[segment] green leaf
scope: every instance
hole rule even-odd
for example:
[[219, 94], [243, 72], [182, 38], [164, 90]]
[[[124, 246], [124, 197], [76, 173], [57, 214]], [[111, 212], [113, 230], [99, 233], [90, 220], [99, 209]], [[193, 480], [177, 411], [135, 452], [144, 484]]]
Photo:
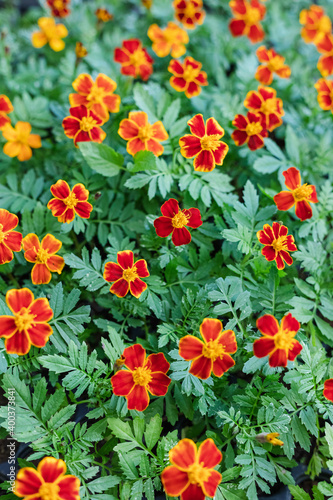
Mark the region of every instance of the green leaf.
[[133, 93], [134, 100], [139, 109], [147, 113], [148, 117], [148, 121], [151, 123], [156, 122], [158, 119], [156, 115], [156, 111], [155, 106], [153, 99], [145, 89], [142, 84], [138, 83], [134, 86]]
[[120, 154], [115, 151], [110, 147], [106, 145], [93, 142], [80, 142], [79, 147], [80, 151], [90, 167], [97, 172], [107, 177], [111, 177], [118, 174], [124, 162], [124, 157]]
[[107, 421], [110, 428], [113, 434], [117, 437], [124, 440], [136, 441], [129, 423], [116, 418], [108, 418]]
[[128, 170], [133, 173], [139, 172], [142, 171], [153, 170], [157, 168], [156, 159], [156, 157], [152, 152], [148, 151], [140, 151], [134, 155], [134, 164], [129, 162], [127, 165]]
[[86, 484], [88, 488], [93, 494], [98, 493], [105, 493], [107, 489], [111, 488], [119, 484], [121, 480], [121, 478], [116, 476], [108, 475], [109, 476], [100, 477]]
[[146, 427], [146, 430], [144, 434], [147, 447], [150, 450], [154, 447], [158, 440], [162, 431], [162, 419], [159, 414], [157, 414], [153, 417], [152, 417], [149, 423]]
[[294, 500], [311, 500], [311, 499], [310, 495], [305, 492], [298, 486], [288, 485], [289, 489], [292, 495]]

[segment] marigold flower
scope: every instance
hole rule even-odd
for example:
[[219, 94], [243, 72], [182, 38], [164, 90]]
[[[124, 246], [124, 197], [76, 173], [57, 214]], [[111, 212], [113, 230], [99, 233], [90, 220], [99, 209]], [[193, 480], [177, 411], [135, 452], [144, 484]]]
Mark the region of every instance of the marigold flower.
[[48, 299], [44, 298], [34, 299], [33, 293], [27, 288], [9, 290], [6, 295], [6, 301], [7, 305], [12, 312], [14, 316], [6, 315], [0, 316], [0, 338], [5, 338], [5, 347], [7, 353], [12, 354], [24, 355], [28, 353], [32, 345], [40, 348], [45, 346], [50, 336], [54, 332], [48, 322], [53, 318], [53, 310], [50, 308]]
[[179, 139], [179, 143], [181, 147], [181, 154], [186, 158], [191, 158], [195, 156], [193, 164], [195, 169], [193, 170], [207, 172], [212, 171], [216, 165], [222, 165], [225, 157], [229, 149], [228, 145], [220, 140], [224, 135], [224, 130], [213, 117], [209, 118], [205, 124], [202, 114], [197, 114], [187, 122], [190, 128], [192, 135], [186, 135]]
[[65, 43], [62, 39], [68, 36], [68, 31], [66, 27], [62, 24], [56, 24], [53, 18], [42, 17], [38, 20], [38, 24], [40, 28], [40, 31], [34, 32], [32, 35], [32, 45], [36, 48], [40, 48], [44, 46], [48, 43], [51, 49], [57, 52], [63, 50], [65, 46]]
[[201, 379], [207, 379], [213, 371], [215, 376], [220, 377], [236, 363], [230, 355], [237, 351], [237, 344], [235, 334], [232, 330], [223, 331], [223, 325], [221, 321], [217, 319], [205, 318], [200, 326], [200, 331], [203, 341], [192, 335], [187, 335], [179, 340], [179, 355], [188, 361], [192, 361], [189, 372], [193, 375]]
[[68, 184], [65, 180], [59, 180], [51, 186], [50, 191], [54, 197], [48, 202], [47, 207], [52, 211], [52, 215], [58, 218], [58, 222], [69, 223], [74, 220], [76, 214], [80, 217], [86, 219], [90, 219], [90, 214], [93, 208], [91, 204], [87, 201], [89, 196], [89, 191], [80, 183], [75, 185], [71, 191]]
[[316, 46], [319, 52], [323, 54], [319, 59], [317, 67], [321, 74], [325, 77], [333, 74], [333, 34], [325, 34], [319, 41]]
[[256, 323], [258, 330], [262, 333], [263, 337], [254, 341], [253, 348], [253, 352], [256, 357], [261, 358], [269, 356], [269, 365], [272, 367], [287, 367], [287, 360], [294, 361], [296, 357], [302, 350], [302, 345], [294, 338], [300, 328], [299, 322], [289, 313], [282, 318], [280, 326], [276, 318], [273, 315], [267, 314], [259, 318]]
[[265, 16], [266, 12], [266, 7], [257, 0], [231, 0], [229, 3], [230, 7], [235, 18], [230, 21], [229, 26], [231, 33], [234, 37], [247, 36], [252, 43], [256, 43], [260, 41], [264, 38], [265, 34], [260, 22]]
[[186, 31], [181, 28], [174, 22], [169, 22], [166, 28], [162, 29], [156, 24], [151, 25], [148, 30], [148, 36], [153, 43], [152, 46], [152, 50], [156, 53], [158, 57], [165, 57], [170, 54], [174, 58], [179, 58], [187, 51], [185, 46], [189, 41], [189, 37]]
[[140, 111], [136, 112], [130, 112], [127, 119], [123, 119], [120, 123], [118, 133], [122, 139], [128, 141], [126, 149], [129, 154], [133, 156], [140, 151], [146, 150], [147, 151], [151, 151], [155, 156], [159, 156], [164, 152], [164, 147], [159, 143], [166, 140], [169, 137], [161, 121], [157, 121], [152, 125], [148, 123], [148, 116], [145, 112]]
[[92, 111], [83, 105], [78, 105], [80, 106], [71, 107], [69, 111], [71, 115], [63, 119], [62, 125], [66, 136], [73, 139], [76, 148], [78, 142], [93, 142], [102, 143], [106, 136], [106, 134], [99, 125], [103, 125], [103, 120]]
[[75, 52], [77, 59], [81, 59], [87, 56], [88, 54], [88, 52], [86, 48], [82, 43], [83, 42], [78, 41], [77, 43], [76, 41]]
[[262, 148], [264, 145], [264, 138], [267, 137], [268, 133], [265, 127], [265, 116], [261, 115], [257, 113], [248, 112], [246, 116], [240, 114], [236, 115], [232, 123], [232, 124], [239, 129], [233, 132], [231, 136], [238, 147], [244, 144], [247, 144], [250, 150], [253, 151]]
[[153, 1], [151, 0], [141, 0], [142, 5], [148, 9], [148, 10], [152, 7]]
[[202, 71], [201, 72], [202, 64], [191, 57], [186, 57], [183, 63], [176, 60], [171, 60], [169, 64], [168, 71], [175, 75], [170, 78], [170, 85], [179, 92], [185, 92], [186, 97], [191, 98], [200, 94], [201, 90], [201, 86], [207, 86], [208, 84], [206, 72]]
[[68, 7], [70, 3], [70, 0], [47, 0], [46, 2], [49, 7], [51, 8], [51, 12], [52, 16], [62, 18], [67, 17], [70, 13], [71, 12], [69, 8]]
[[266, 46], [262, 46], [257, 49], [256, 54], [259, 60], [263, 64], [258, 67], [256, 72], [255, 77], [259, 82], [265, 85], [269, 85], [272, 83], [274, 74], [276, 74], [281, 78], [289, 78], [291, 74], [291, 70], [288, 65], [284, 64], [285, 58], [280, 55], [273, 49], [267, 49]]
[[322, 7], [315, 5], [311, 5], [309, 9], [303, 9], [300, 14], [299, 20], [300, 24], [304, 25], [301, 31], [301, 35], [306, 43], [317, 43], [321, 39], [323, 35], [330, 33], [332, 29], [332, 24], [329, 17], [325, 13], [324, 9]]
[[133, 252], [129, 250], [117, 252], [117, 263], [111, 262], [106, 262], [103, 276], [106, 281], [113, 283], [109, 291], [119, 297], [125, 297], [129, 291], [134, 297], [139, 298], [142, 293], [146, 290], [147, 284], [139, 278], [145, 278], [149, 276], [149, 272], [147, 267], [147, 263], [143, 258], [134, 263], [134, 257]]
[[269, 87], [259, 86], [257, 91], [249, 91], [244, 102], [244, 106], [252, 112], [257, 113], [264, 118], [264, 124], [266, 129], [271, 132], [276, 128], [282, 125], [283, 121], [281, 117], [284, 116], [283, 104], [282, 99], [276, 97], [276, 90]]
[[263, 433], [256, 435], [256, 439], [261, 443], [265, 443], [268, 442], [273, 445], [283, 446], [284, 444], [282, 440], [277, 439], [280, 434], [278, 433], [273, 433], [275, 432], [271, 433]]
[[50, 234], [47, 234], [43, 239], [41, 244], [36, 234], [30, 233], [23, 238], [23, 248], [25, 252], [24, 257], [29, 262], [34, 263], [31, 274], [32, 283], [36, 285], [41, 284], [46, 284], [50, 282], [52, 276], [51, 272], [61, 273], [65, 264], [63, 257], [55, 255], [60, 249], [63, 243]]
[[323, 394], [326, 399], [332, 402], [333, 402], [333, 379], [331, 378], [332, 379], [327, 379], [324, 383], [324, 387]]
[[24, 500], [33, 499], [33, 498], [41, 500], [51, 499], [64, 500], [80, 500], [79, 490], [80, 486], [80, 479], [73, 475], [65, 475], [67, 468], [63, 460], [52, 457], [45, 457], [38, 463], [37, 470], [31, 467], [24, 467], [18, 471], [13, 492], [19, 497], [24, 497]]
[[314, 86], [318, 93], [317, 99], [320, 107], [324, 110], [330, 110], [333, 114], [333, 81], [321, 78], [316, 83]]
[[295, 215], [302, 221], [312, 218], [312, 209], [309, 203], [316, 203], [318, 202], [315, 185], [301, 184], [301, 176], [299, 170], [294, 167], [291, 167], [282, 173], [285, 178], [285, 184], [289, 191], [282, 191], [274, 196], [274, 201], [278, 209], [284, 211], [288, 210], [295, 205]]
[[4, 209], [0, 209], [0, 263], [1, 265], [12, 261], [14, 257], [12, 252], [18, 252], [21, 250], [22, 238], [22, 234], [13, 230], [18, 226], [19, 220], [17, 216]]
[[203, 9], [203, 4], [202, 0], [176, 0], [172, 3], [175, 10], [175, 15], [176, 19], [182, 23], [186, 29], [195, 29], [196, 25], [200, 25], [203, 23], [205, 16], [205, 12]]
[[121, 99], [120, 96], [113, 93], [117, 86], [116, 82], [104, 74], [99, 74], [96, 78], [95, 82], [89, 74], [83, 73], [76, 78], [72, 84], [73, 87], [77, 94], [73, 93], [69, 94], [69, 101], [71, 106], [77, 106], [84, 105], [89, 110], [99, 117], [104, 123], [109, 120], [109, 112], [114, 113], [118, 113]]
[[155, 219], [154, 224], [155, 229], [158, 236], [164, 238], [172, 234], [172, 241], [176, 247], [177, 246], [191, 243], [191, 234], [186, 228], [186, 226], [193, 228], [197, 228], [202, 225], [201, 216], [199, 209], [195, 208], [184, 209], [180, 211], [179, 205], [177, 200], [171, 198], [161, 206], [162, 217]]
[[153, 59], [148, 53], [146, 49], [142, 47], [142, 42], [138, 39], [129, 39], [122, 42], [122, 48], [116, 48], [114, 52], [114, 60], [121, 64], [121, 73], [125, 75], [133, 76], [134, 78], [139, 77], [144, 81], [147, 81], [153, 72]]
[[276, 222], [273, 222], [272, 227], [267, 224], [263, 225], [263, 230], [258, 231], [257, 234], [258, 239], [261, 244], [265, 245], [261, 252], [268, 262], [275, 260], [278, 270], [284, 269], [285, 266], [284, 261], [290, 266], [293, 262], [293, 260], [289, 253], [289, 252], [298, 250], [294, 242], [294, 237], [291, 235], [287, 235], [288, 231], [287, 227]]
[[5, 125], [10, 123], [11, 121], [9, 117], [7, 115], [13, 111], [13, 106], [10, 100], [7, 96], [2, 94], [1, 96], [0, 94], [0, 130]]
[[168, 372], [170, 365], [167, 361], [163, 353], [150, 354], [147, 358], [145, 349], [138, 343], [124, 349], [122, 357], [124, 358], [124, 365], [128, 370], [119, 370], [116, 374], [111, 377], [111, 382], [113, 391], [116, 396], [124, 396], [127, 401], [128, 410], [144, 411], [148, 407], [150, 399], [149, 393], [155, 396], [165, 396], [168, 390], [171, 380], [166, 374]]
[[113, 15], [105, 8], [98, 8], [95, 12], [95, 14], [98, 20], [103, 22], [105, 23], [113, 19]]
[[30, 159], [32, 155], [32, 148], [40, 148], [42, 147], [40, 135], [35, 134], [31, 134], [31, 127], [30, 123], [18, 121], [14, 127], [7, 122], [1, 130], [3, 136], [8, 142], [3, 146], [3, 153], [12, 158], [17, 157], [19, 161], [25, 161]]
[[180, 500], [203, 500], [207, 497], [211, 498], [215, 497], [216, 491], [218, 486], [222, 480], [222, 475], [214, 469], [222, 460], [222, 454], [218, 449], [212, 439], [207, 439], [200, 444], [199, 449], [197, 449], [196, 444], [190, 439], [183, 439], [178, 442], [176, 446], [169, 451], [169, 459], [172, 465], [165, 468], [161, 475], [161, 479], [164, 489], [168, 496], [175, 497], [180, 496]]

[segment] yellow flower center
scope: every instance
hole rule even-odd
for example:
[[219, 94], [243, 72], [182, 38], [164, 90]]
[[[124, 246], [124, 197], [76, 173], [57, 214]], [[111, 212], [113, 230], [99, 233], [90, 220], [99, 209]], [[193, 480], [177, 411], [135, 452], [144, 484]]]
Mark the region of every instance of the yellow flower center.
[[316, 29], [320, 32], [325, 33], [329, 33], [331, 30], [331, 23], [329, 18], [327, 17], [329, 16], [323, 16], [317, 21], [316, 25]]
[[259, 134], [262, 130], [262, 126], [260, 122], [251, 122], [253, 123], [248, 123], [248, 124], [246, 128], [246, 132], [248, 136], [251, 136]]
[[183, 12], [184, 12], [185, 16], [185, 17], [189, 18], [193, 18], [196, 13], [197, 9], [196, 8], [190, 0], [187, 5]]
[[101, 102], [104, 96], [104, 90], [100, 87], [98, 87], [95, 83], [92, 87], [90, 92], [87, 98], [88, 101], [97, 102]]
[[0, 225], [0, 242], [1, 244], [4, 240], [6, 235], [5, 234], [2, 230], [3, 229], [3, 225], [1, 223]]
[[260, 111], [265, 114], [269, 114], [275, 112], [276, 110], [276, 100], [273, 98], [269, 99], [268, 99], [262, 103]]
[[218, 340], [210, 340], [208, 343], [203, 346], [202, 353], [204, 357], [209, 358], [214, 362], [215, 360], [223, 355], [224, 351], [224, 346], [218, 343]]
[[300, 201], [304, 200], [309, 199], [312, 193], [312, 187], [306, 184], [305, 184], [301, 186], [292, 191], [293, 196], [295, 200], [296, 201]]
[[66, 205], [67, 207], [71, 209], [75, 207], [77, 205], [78, 201], [78, 200], [75, 195], [75, 194], [71, 192], [69, 196], [66, 199], [62, 200]]
[[54, 8], [59, 10], [63, 8], [63, 0], [55, 0], [53, 6]]
[[205, 135], [200, 141], [201, 142], [201, 146], [203, 150], [209, 150], [214, 151], [219, 147], [220, 143], [218, 136], [214, 135], [208, 136]]
[[287, 249], [286, 236], [280, 236], [280, 237], [274, 240], [271, 245], [277, 253], [278, 252], [284, 249]]
[[133, 54], [129, 54], [130, 59], [129, 64], [134, 66], [137, 67], [146, 64], [146, 57], [145, 52], [141, 49], [137, 49]]
[[194, 68], [190, 65], [186, 67], [186, 68], [184, 71], [183, 77], [187, 82], [191, 82], [195, 80], [198, 75], [200, 71], [200, 69], [196, 68]]
[[60, 488], [57, 484], [51, 483], [43, 483], [40, 487], [38, 492], [39, 496], [40, 494], [41, 500], [59, 500], [59, 496], [58, 494], [60, 490]]
[[244, 20], [247, 25], [252, 25], [257, 24], [260, 20], [261, 15], [259, 9], [251, 7], [252, 6], [247, 6], [247, 10], [245, 15], [244, 16]]
[[134, 281], [138, 276], [137, 271], [135, 267], [134, 267], [127, 269], [123, 270], [123, 274], [122, 278], [129, 282]]
[[272, 72], [280, 70], [284, 65], [284, 63], [283, 59], [279, 56], [276, 56], [272, 58], [267, 65], [267, 66]]
[[151, 371], [148, 369], [144, 367], [138, 367], [132, 372], [133, 374], [133, 379], [134, 383], [141, 386], [145, 386], [149, 384], [149, 383], [152, 379]]
[[187, 225], [188, 221], [188, 217], [181, 211], [173, 217], [171, 221], [173, 227], [176, 228], [181, 228]]
[[138, 134], [139, 139], [142, 141], [146, 141], [152, 138], [152, 127], [149, 123], [145, 126], [140, 128]]
[[42, 248], [40, 248], [37, 253], [36, 262], [38, 264], [45, 264], [47, 261], [49, 257], [48, 251]]
[[274, 341], [276, 349], [284, 349], [288, 351], [289, 351], [292, 346], [294, 342], [294, 338], [293, 338], [296, 334], [296, 332], [286, 331], [279, 331], [274, 337]]
[[30, 311], [26, 308], [22, 308], [19, 312], [14, 315], [14, 320], [15, 324], [19, 331], [20, 332], [29, 329], [32, 325], [34, 321], [33, 321], [35, 317], [36, 316], [29, 312]]
[[201, 486], [209, 479], [210, 474], [210, 470], [206, 468], [204, 468], [201, 464], [197, 463], [192, 464], [187, 472], [188, 476], [188, 478], [191, 484], [197, 484]]
[[86, 132], [90, 131], [91, 129], [95, 127], [96, 123], [96, 122], [91, 115], [87, 117], [83, 117], [81, 120], [80, 125], [80, 129]]

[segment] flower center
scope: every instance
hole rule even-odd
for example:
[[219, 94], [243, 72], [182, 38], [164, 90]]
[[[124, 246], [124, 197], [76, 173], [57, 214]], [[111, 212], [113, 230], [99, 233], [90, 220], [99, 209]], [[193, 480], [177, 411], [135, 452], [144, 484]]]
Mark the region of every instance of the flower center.
[[32, 326], [35, 315], [31, 314], [28, 309], [23, 307], [19, 312], [14, 315], [14, 320], [15, 324], [19, 331], [20, 332], [21, 332], [28, 329]]
[[104, 90], [100, 87], [98, 87], [95, 83], [92, 87], [90, 92], [88, 96], [87, 95], [87, 100], [90, 101], [97, 102], [101, 102], [104, 96]]
[[201, 146], [203, 150], [210, 150], [214, 151], [219, 147], [220, 143], [218, 137], [215, 135], [207, 136], [205, 135], [201, 140]]
[[1, 244], [4, 240], [6, 235], [5, 234], [2, 230], [3, 229], [3, 225], [1, 223], [0, 225], [0, 242]]
[[195, 13], [196, 15], [196, 8], [190, 0], [187, 4], [185, 10], [184, 8], [184, 13], [185, 17], [190, 18], [194, 17]]
[[188, 65], [184, 71], [183, 76], [183, 77], [187, 82], [191, 82], [195, 80], [195, 79], [198, 75], [200, 71], [198, 68], [193, 68], [190, 64], [189, 67]]
[[316, 29], [320, 32], [325, 33], [329, 33], [331, 30], [331, 24], [329, 19], [327, 16], [323, 16], [317, 21], [316, 25]]
[[149, 140], [152, 136], [152, 126], [149, 124], [147, 124], [139, 129], [138, 136], [141, 141], [145, 141]]
[[86, 132], [90, 131], [96, 124], [96, 122], [91, 115], [87, 117], [83, 117], [81, 120], [80, 125], [81, 130], [85, 131]]
[[192, 464], [187, 472], [188, 476], [188, 478], [191, 484], [196, 484], [201, 485], [209, 479], [210, 473], [209, 469], [204, 468], [201, 464], [197, 463]]
[[296, 201], [300, 201], [304, 200], [309, 199], [312, 193], [312, 187], [306, 184], [305, 184], [301, 186], [292, 191], [293, 196], [295, 200]]
[[173, 227], [176, 228], [181, 228], [187, 225], [188, 221], [188, 217], [181, 211], [173, 217], [171, 221]]
[[151, 380], [152, 380], [151, 371], [148, 369], [144, 367], [138, 367], [132, 372], [133, 374], [133, 380], [136, 385], [144, 386], [148, 385]]
[[74, 193], [70, 193], [70, 194], [66, 199], [62, 200], [67, 206], [67, 207], [71, 209], [75, 207], [77, 205], [78, 201]]
[[40, 494], [41, 500], [59, 500], [59, 496], [58, 494], [60, 490], [60, 488], [57, 484], [51, 483], [43, 483], [40, 487], [38, 492], [39, 496]]
[[63, 0], [55, 0], [53, 4], [53, 7], [58, 10], [62, 9], [63, 7]]
[[263, 103], [262, 103], [260, 111], [265, 114], [269, 114], [275, 112], [276, 108], [276, 102], [274, 98], [273, 98], [265, 100]]
[[260, 20], [261, 15], [259, 9], [251, 7], [252, 6], [247, 6], [247, 10], [245, 15], [244, 16], [244, 20], [246, 24], [251, 25], [257, 24]]
[[262, 126], [260, 122], [251, 122], [253, 123], [248, 123], [248, 125], [246, 127], [246, 132], [248, 136], [258, 135], [262, 130]]
[[138, 276], [137, 271], [135, 267], [134, 267], [127, 269], [123, 270], [123, 274], [122, 278], [129, 282], [134, 281]]
[[202, 353], [204, 357], [209, 358], [214, 362], [215, 360], [223, 355], [224, 351], [224, 346], [218, 343], [218, 340], [210, 340], [208, 343], [203, 346]]
[[129, 64], [134, 66], [137, 67], [138, 67], [146, 63], [146, 57], [145, 52], [141, 49], [137, 49], [133, 54], [129, 54], [130, 59]]
[[295, 336], [296, 332], [284, 331], [280, 331], [274, 336], [274, 340], [275, 346], [278, 349], [284, 349], [288, 351], [291, 349], [293, 342], [294, 344], [294, 339], [293, 337]]
[[282, 250], [286, 247], [286, 236], [280, 236], [280, 237], [274, 240], [271, 245], [277, 253], [278, 252]]
[[284, 62], [282, 58], [278, 56], [274, 56], [269, 62], [267, 66], [272, 72], [280, 70], [283, 67], [284, 63]]
[[36, 259], [36, 263], [39, 264], [45, 264], [47, 261], [49, 257], [48, 251], [42, 248], [40, 248], [37, 253]]

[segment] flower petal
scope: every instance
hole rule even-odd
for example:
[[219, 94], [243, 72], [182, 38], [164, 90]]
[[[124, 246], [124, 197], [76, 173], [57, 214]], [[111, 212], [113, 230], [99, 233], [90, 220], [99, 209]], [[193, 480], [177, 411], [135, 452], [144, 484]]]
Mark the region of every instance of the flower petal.
[[147, 387], [148, 390], [152, 395], [157, 396], [165, 396], [168, 390], [168, 388], [171, 382], [171, 378], [162, 373], [154, 373], [152, 379], [149, 383]]
[[47, 250], [49, 255], [50, 255], [54, 254], [58, 252], [62, 246], [62, 242], [54, 237], [52, 234], [47, 234], [43, 239], [41, 243], [41, 247], [46, 250]]
[[31, 279], [33, 284], [35, 285], [44, 284], [48, 284], [51, 280], [52, 276], [51, 273], [47, 267], [46, 264], [42, 264], [36, 263], [33, 268], [31, 272]]
[[[174, 466], [167, 466], [163, 471], [161, 475], [161, 480], [165, 491], [169, 496], [176, 497], [180, 495], [187, 488], [190, 483], [189, 482], [188, 476], [186, 472], [179, 470], [179, 468]], [[332, 389], [332, 402], [333, 400], [333, 387]]]
[[276, 349], [273, 353], [273, 354], [269, 356], [269, 366], [272, 367], [286, 367], [287, 365], [287, 353], [285, 349]]
[[3, 315], [1, 316], [0, 317], [0, 335], [1, 339], [3, 337], [7, 338], [13, 335], [17, 328], [13, 316]]
[[17, 216], [4, 209], [0, 209], [0, 224], [2, 224], [2, 231], [5, 233], [15, 229], [19, 222], [19, 220]]
[[165, 202], [161, 207], [161, 211], [162, 215], [169, 218], [173, 218], [173, 217], [180, 212], [178, 201], [172, 198], [171, 198]]
[[172, 224], [171, 219], [170, 217], [160, 217], [156, 219], [155, 218], [154, 225], [157, 236], [164, 238], [168, 236], [173, 232], [174, 228]]
[[126, 296], [129, 290], [129, 283], [125, 280], [121, 278], [113, 283], [113, 284], [110, 288], [110, 292], [116, 295], [117, 297], [122, 298]]
[[143, 367], [145, 363], [146, 356], [146, 352], [144, 348], [139, 344], [135, 344], [133, 345], [128, 347], [124, 349], [123, 356], [125, 359], [125, 363], [124, 363], [127, 368], [132, 371], [139, 367]]
[[64, 258], [60, 256], [54, 255], [47, 260], [47, 265], [48, 269], [52, 272], [56, 272], [59, 274], [61, 274], [65, 264]]
[[64, 475], [67, 469], [65, 462], [63, 460], [52, 457], [44, 457], [39, 463], [37, 467], [38, 472], [40, 473], [45, 482], [49, 482], [51, 483], [55, 481], [62, 475]]
[[130, 250], [126, 250], [122, 251], [117, 252], [117, 261], [118, 263], [122, 269], [128, 269], [133, 267], [134, 263], [134, 256], [132, 251]]
[[195, 208], [190, 208], [182, 211], [186, 213], [184, 214], [189, 217], [188, 221], [186, 225], [191, 228], [197, 228], [201, 226], [202, 225], [201, 214], [199, 209]]
[[146, 365], [152, 373], [153, 372], [161, 372], [165, 374], [166, 374], [169, 369], [170, 365], [170, 364], [166, 359], [163, 353], [157, 353], [155, 354], [150, 354], [147, 359], [146, 361]]
[[201, 150], [200, 152], [195, 158], [193, 163], [195, 172], [196, 171], [209, 172], [213, 170], [215, 167], [215, 159], [213, 154], [212, 151], [208, 150]]
[[189, 484], [189, 486], [184, 491], [181, 496], [181, 500], [205, 500], [205, 494], [200, 486], [196, 484]]
[[50, 190], [53, 196], [58, 199], [63, 200], [67, 198], [70, 194], [71, 191], [67, 182], [63, 180], [58, 180], [55, 184], [50, 187]]
[[49, 324], [45, 323], [39, 323], [29, 328], [27, 332], [29, 336], [31, 343], [35, 346], [40, 348], [45, 346], [49, 339], [49, 338], [53, 332], [53, 330]]
[[12, 289], [7, 292], [6, 297], [6, 302], [11, 311], [15, 313], [19, 312], [23, 307], [28, 308], [34, 300], [34, 296], [32, 292], [27, 288], [20, 289]]
[[215, 376], [220, 377], [227, 371], [236, 364], [232, 357], [228, 354], [223, 354], [215, 360], [212, 365], [212, 370]]
[[219, 336], [222, 331], [223, 326], [221, 321], [217, 319], [207, 318], [205, 318], [201, 324], [200, 327], [200, 333], [203, 338], [207, 343], [212, 340], [216, 340]]
[[32, 233], [30, 233], [24, 237], [22, 241], [23, 250], [26, 251], [32, 248], [33, 248], [37, 251], [39, 250], [40, 246], [39, 238], [38, 238], [36, 234]]
[[333, 402], [333, 379], [326, 379], [324, 383], [324, 387], [323, 394], [326, 399]]
[[273, 338], [271, 339], [267, 337], [262, 337], [264, 338], [257, 339], [254, 341], [253, 346], [253, 353], [256, 357], [261, 358], [265, 357], [271, 353], [275, 348], [275, 343]]
[[31, 495], [38, 494], [41, 485], [43, 481], [40, 475], [34, 468], [30, 467], [24, 467], [18, 471], [16, 478], [15, 485], [15, 494], [18, 496], [23, 497]]
[[143, 281], [138, 278], [136, 278], [136, 279], [130, 282], [129, 285], [130, 292], [134, 297], [139, 298], [142, 293], [146, 290], [147, 286], [147, 284]]
[[219, 472], [215, 470], [211, 470], [208, 479], [203, 484], [203, 491], [205, 495], [212, 498], [215, 496], [217, 489], [218, 485], [220, 484], [222, 480], [222, 476]]
[[174, 228], [174, 230], [172, 234], [172, 242], [173, 242], [175, 246], [179, 246], [183, 245], [188, 244], [191, 242], [191, 236], [190, 232], [184, 227], [182, 228]]
[[80, 486], [80, 479], [75, 476], [71, 475], [67, 475], [56, 482], [60, 489], [59, 492], [59, 497], [64, 500], [80, 500], [79, 490]]
[[296, 203], [295, 215], [302, 221], [309, 219], [312, 217], [312, 209], [308, 201], [304, 200], [297, 202]]
[[10, 354], [24, 355], [28, 353], [30, 349], [31, 345], [28, 335], [25, 331], [19, 332], [18, 331], [10, 337], [5, 339], [5, 344], [6, 352]]
[[176, 446], [169, 451], [169, 458], [171, 463], [180, 469], [185, 471], [191, 467], [196, 461], [197, 453], [197, 449], [195, 443], [190, 439], [185, 438], [179, 441]]
[[200, 138], [204, 137], [206, 133], [206, 129], [204, 120], [202, 114], [197, 114], [187, 122], [193, 135]]
[[214, 468], [221, 462], [222, 458], [222, 454], [215, 444], [213, 439], [209, 438], [202, 442], [198, 450], [198, 462], [203, 465], [203, 467], [210, 469]]
[[223, 345], [224, 347], [224, 351], [232, 354], [236, 352], [237, 350], [237, 343], [235, 333], [231, 330], [224, 330], [220, 335], [218, 339], [218, 343]]
[[117, 396], [127, 396], [131, 391], [134, 387], [135, 383], [134, 384], [133, 376], [131, 372], [127, 370], [119, 370], [116, 374], [111, 377], [111, 381], [113, 393]]
[[147, 267], [147, 263], [146, 260], [142, 259], [139, 259], [134, 265], [134, 266], [136, 269], [139, 277], [142, 278], [148, 277], [150, 275]]
[[301, 352], [303, 348], [301, 344], [296, 340], [295, 339], [290, 350], [289, 348], [288, 356], [288, 360], [293, 361], [294, 361], [297, 356]]
[[293, 317], [291, 313], [289, 313], [281, 319], [281, 329], [284, 331], [293, 332], [297, 332], [300, 328], [300, 323]]
[[139, 130], [139, 126], [133, 120], [127, 119], [123, 119], [120, 123], [118, 131], [119, 136], [125, 140], [129, 140], [134, 138], [138, 136]]
[[28, 311], [35, 315], [34, 320], [34, 322], [39, 323], [43, 323], [51, 320], [53, 316], [53, 311], [50, 306], [47, 298], [37, 298], [30, 306]]
[[119, 266], [119, 264], [112, 262], [107, 262], [105, 265], [103, 276], [104, 279], [109, 282], [113, 282], [118, 280], [122, 277], [123, 273], [123, 269]]
[[91, 212], [93, 209], [93, 207], [89, 202], [85, 201], [83, 202], [78, 202], [74, 209], [77, 214], [80, 217], [85, 219], [89, 219], [90, 217]]
[[257, 319], [256, 325], [259, 331], [264, 335], [273, 336], [277, 334], [279, 330], [279, 324], [275, 317], [273, 315], [267, 314], [266, 314]]
[[13, 257], [13, 253], [4, 243], [0, 243], [0, 264], [4, 264], [9, 262], [13, 260], [14, 256]]
[[180, 339], [179, 344], [179, 355], [188, 361], [196, 358], [202, 355], [202, 351], [204, 344], [200, 339], [191, 335], [186, 335]]
[[281, 191], [281, 192], [274, 196], [274, 201], [278, 209], [279, 210], [284, 211], [288, 210], [295, 204], [295, 200], [293, 194], [289, 191]]
[[212, 369], [212, 361], [211, 359], [204, 356], [200, 356], [202, 357], [197, 358], [192, 361], [189, 373], [201, 379], [206, 379], [210, 377]]
[[135, 385], [131, 392], [126, 396], [128, 409], [131, 410], [144, 411], [148, 407], [150, 399], [148, 392], [145, 386]]

